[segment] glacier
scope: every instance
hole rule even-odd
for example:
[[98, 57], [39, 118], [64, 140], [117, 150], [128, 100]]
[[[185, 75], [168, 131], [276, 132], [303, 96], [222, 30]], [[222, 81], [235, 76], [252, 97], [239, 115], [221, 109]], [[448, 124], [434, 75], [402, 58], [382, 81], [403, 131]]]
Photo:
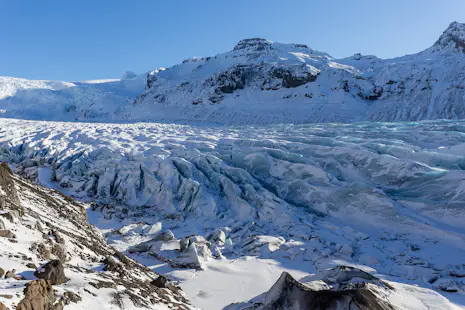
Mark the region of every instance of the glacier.
[[[0, 119], [0, 160], [9, 162], [17, 173], [91, 204], [89, 214], [117, 249], [148, 265], [161, 265], [164, 273], [179, 281], [195, 305], [207, 309], [251, 298], [269, 288], [279, 275], [279, 270], [294, 272], [299, 277], [337, 265], [355, 266], [387, 280], [411, 284], [437, 291], [454, 303], [465, 304], [462, 296], [465, 286], [461, 277], [465, 272], [464, 223], [465, 189], [465, 121], [431, 121], [396, 123], [368, 122], [349, 124], [285, 124], [270, 126], [215, 126], [154, 123], [114, 124], [35, 121]], [[257, 278], [276, 268], [276, 278], [265, 278], [262, 284], [245, 292], [230, 293], [230, 283], [222, 290], [215, 289], [217, 279], [229, 274], [227, 265], [239, 273], [248, 271]], [[171, 232], [165, 237], [155, 237], [159, 231]]]

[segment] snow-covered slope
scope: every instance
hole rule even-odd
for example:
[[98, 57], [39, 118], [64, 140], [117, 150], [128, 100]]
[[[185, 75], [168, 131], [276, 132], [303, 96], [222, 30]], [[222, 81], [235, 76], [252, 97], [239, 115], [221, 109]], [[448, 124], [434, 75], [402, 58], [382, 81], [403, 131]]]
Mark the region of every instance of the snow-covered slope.
[[88, 224], [85, 206], [56, 191], [42, 188], [14, 175], [5, 163], [0, 163], [0, 309], [36, 310], [48, 309], [53, 310], [70, 309], [194, 309], [176, 286], [170, 283], [160, 284], [162, 278], [144, 266], [128, 258], [108, 245], [104, 237], [97, 228]]
[[131, 113], [131, 119], [146, 120], [158, 119], [171, 120], [181, 119], [209, 121], [224, 123], [265, 123], [288, 122], [298, 123], [317, 122], [350, 122], [357, 120], [396, 121], [435, 119], [457, 119], [465, 117], [465, 55], [464, 50], [465, 24], [452, 23], [432, 47], [420, 53], [397, 58], [384, 60], [371, 56], [355, 55], [345, 59], [335, 59], [328, 55], [299, 44], [280, 44], [261, 39], [251, 39], [240, 41], [233, 51], [211, 57], [188, 59], [181, 64], [165, 70], [157, 70], [148, 75], [148, 90], [137, 99]]
[[465, 119], [465, 24], [453, 22], [433, 46], [420, 53], [392, 59], [385, 59], [357, 54], [349, 58], [337, 59], [301, 44], [281, 44], [258, 38], [241, 40], [231, 51], [211, 57], [193, 58], [167, 69], [161, 68], [140, 76], [128, 71], [123, 76], [123, 80], [78, 83], [34, 81], [4, 77], [0, 79], [0, 110], [3, 116], [29, 119], [111, 121], [202, 121], [232, 124], [299, 123], [322, 122], [350, 122], [363, 120], [384, 121], [409, 121], [433, 119]]
[[181, 282], [181, 286], [195, 305], [207, 309], [214, 309], [254, 297], [269, 288], [284, 270], [298, 278], [339, 265], [355, 266], [386, 280], [418, 285], [428, 290], [422, 292], [433, 299], [431, 288], [459, 305], [465, 305], [463, 276], [465, 255], [463, 223], [465, 219], [464, 122], [441, 121], [412, 123], [375, 123], [215, 127], [162, 124], [98, 124], [24, 121], [3, 119], [0, 123], [0, 159], [14, 163], [18, 173], [85, 201], [93, 201], [94, 223], [104, 230], [108, 239], [117, 249]]
[[124, 112], [127, 106], [131, 106], [134, 98], [143, 91], [145, 84], [145, 78], [140, 76], [119, 80], [94, 80], [78, 82], [45, 81], [35, 80], [30, 80], [8, 77], [0, 77], [0, 117], [13, 117], [26, 119], [47, 120], [62, 120], [66, 121], [79, 120], [101, 120], [110, 121], [127, 119]]

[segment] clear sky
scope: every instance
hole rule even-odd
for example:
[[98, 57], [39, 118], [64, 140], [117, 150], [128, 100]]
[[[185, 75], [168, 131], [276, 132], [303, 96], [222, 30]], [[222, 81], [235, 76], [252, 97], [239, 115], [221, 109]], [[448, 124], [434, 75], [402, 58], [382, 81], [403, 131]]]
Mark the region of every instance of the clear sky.
[[346, 57], [358, 52], [386, 58], [417, 52], [431, 46], [452, 21], [465, 22], [465, 0], [353, 0], [312, 1], [308, 0], [142, 0], [43, 0], [0, 0], [0, 75], [39, 79], [77, 80], [120, 77], [125, 70], [132, 70], [139, 74], [158, 67], [167, 67], [193, 56], [207, 56], [231, 50], [240, 39], [251, 37], [263, 37], [273, 41], [285, 43], [303, 43], [337, 57]]

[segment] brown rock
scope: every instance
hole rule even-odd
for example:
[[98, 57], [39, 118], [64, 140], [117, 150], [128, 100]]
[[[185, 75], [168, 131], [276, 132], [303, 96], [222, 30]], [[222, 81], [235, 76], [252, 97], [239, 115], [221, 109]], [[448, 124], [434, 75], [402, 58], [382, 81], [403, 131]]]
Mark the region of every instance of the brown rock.
[[5, 275], [5, 279], [11, 278], [15, 278], [16, 276], [15, 272], [17, 271], [14, 269], [12, 270], [8, 270]]
[[7, 310], [6, 306], [2, 303], [0, 301], [0, 310]]
[[0, 237], [7, 238], [16, 238], [15, 234], [13, 233], [9, 230], [0, 230]]
[[0, 163], [0, 185], [2, 189], [2, 193], [0, 196], [0, 210], [17, 210], [20, 216], [24, 215], [24, 209], [21, 207], [18, 194], [15, 186], [13, 180], [13, 173], [9, 167], [8, 164], [3, 162], [4, 163]]
[[54, 310], [53, 306], [55, 299], [53, 288], [49, 281], [38, 279], [30, 282], [26, 284], [24, 291], [25, 296], [17, 306], [16, 310]]

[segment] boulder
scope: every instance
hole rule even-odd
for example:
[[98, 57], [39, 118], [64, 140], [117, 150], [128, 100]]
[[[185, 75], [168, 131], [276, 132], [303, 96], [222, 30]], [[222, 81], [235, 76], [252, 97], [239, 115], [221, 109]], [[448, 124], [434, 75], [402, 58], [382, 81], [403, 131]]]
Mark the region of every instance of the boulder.
[[159, 277], [155, 279], [150, 283], [155, 286], [161, 288], [166, 288], [167, 286], [168, 281], [167, 277], [163, 276], [164, 275], [159, 275]]
[[1, 302], [0, 303], [0, 310], [7, 310], [6, 306]]
[[64, 273], [64, 268], [60, 260], [53, 260], [38, 268], [34, 274], [37, 278], [42, 279], [49, 280], [52, 285], [62, 284], [66, 282], [67, 280]]
[[16, 270], [14, 269], [10, 270], [8, 270], [5, 275], [5, 279], [12, 278], [16, 278]]
[[37, 266], [33, 263], [27, 263], [26, 266], [27, 267], [31, 269], [32, 269], [36, 270], [37, 268]]
[[56, 310], [53, 306], [55, 302], [55, 298], [53, 288], [49, 281], [38, 279], [30, 282], [26, 284], [26, 288], [24, 290], [25, 297], [21, 300], [17, 306], [16, 310]]
[[0, 237], [7, 238], [12, 238], [12, 239], [16, 238], [15, 234], [13, 233], [9, 230], [0, 230]]

